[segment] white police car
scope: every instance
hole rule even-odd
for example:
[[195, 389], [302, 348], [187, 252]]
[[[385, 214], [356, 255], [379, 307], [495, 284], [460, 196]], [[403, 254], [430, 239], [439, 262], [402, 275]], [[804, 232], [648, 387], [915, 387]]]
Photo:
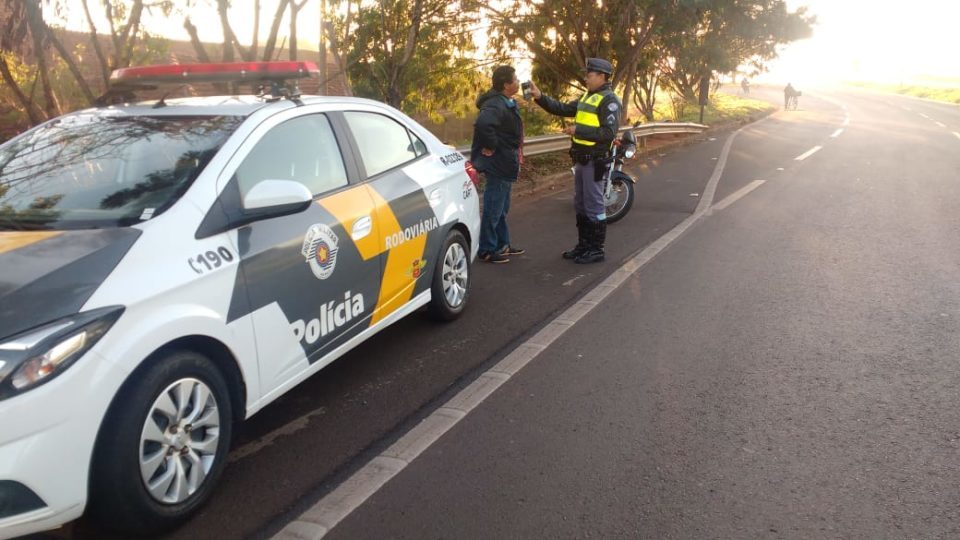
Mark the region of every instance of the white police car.
[[[87, 512], [109, 527], [128, 532], [157, 532], [177, 525], [207, 499], [225, 465], [233, 422], [247, 417], [383, 328], [424, 305], [439, 319], [453, 319], [463, 310], [468, 297], [470, 264], [476, 255], [480, 219], [474, 178], [462, 157], [408, 117], [384, 104], [360, 98], [264, 96], [175, 99], [91, 109], [56, 118], [0, 146], [0, 538], [56, 527]], [[142, 67], [119, 71], [113, 77], [120, 82], [287, 79], [317, 71], [309, 62]]]

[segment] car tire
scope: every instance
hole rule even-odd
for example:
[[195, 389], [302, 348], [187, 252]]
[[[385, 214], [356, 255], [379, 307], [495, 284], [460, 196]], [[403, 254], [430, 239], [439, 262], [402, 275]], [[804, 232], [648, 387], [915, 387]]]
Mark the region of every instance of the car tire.
[[208, 357], [192, 351], [174, 351], [155, 358], [145, 370], [134, 374], [115, 399], [100, 431], [92, 463], [89, 513], [96, 522], [108, 529], [130, 534], [156, 534], [176, 527], [197, 511], [209, 497], [226, 463], [232, 432], [232, 405], [224, 376]]
[[460, 316], [466, 304], [469, 294], [470, 264], [470, 251], [468, 243], [460, 231], [453, 229], [448, 234], [438, 255], [433, 273], [431, 287], [431, 298], [428, 310], [431, 317], [441, 321], [451, 321]]

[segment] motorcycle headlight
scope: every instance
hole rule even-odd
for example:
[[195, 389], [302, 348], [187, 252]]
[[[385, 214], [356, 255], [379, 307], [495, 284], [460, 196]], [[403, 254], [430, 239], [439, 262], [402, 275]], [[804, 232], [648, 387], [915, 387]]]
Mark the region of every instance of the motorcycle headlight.
[[123, 306], [111, 306], [70, 316], [14, 336], [0, 342], [0, 400], [30, 390], [51, 380], [68, 368], [102, 338], [124, 311]]
[[632, 159], [636, 154], [636, 147], [634, 146], [629, 146], [625, 148], [624, 153], [625, 158], [630, 159]]

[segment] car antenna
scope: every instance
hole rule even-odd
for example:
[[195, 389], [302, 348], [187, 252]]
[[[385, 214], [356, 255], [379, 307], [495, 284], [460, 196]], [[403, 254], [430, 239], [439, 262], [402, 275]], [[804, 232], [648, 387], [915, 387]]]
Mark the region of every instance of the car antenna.
[[159, 101], [152, 106], [152, 109], [158, 109], [162, 108], [167, 107], [167, 104], [165, 103], [165, 99], [170, 93], [171, 92], [167, 92], [161, 97]]

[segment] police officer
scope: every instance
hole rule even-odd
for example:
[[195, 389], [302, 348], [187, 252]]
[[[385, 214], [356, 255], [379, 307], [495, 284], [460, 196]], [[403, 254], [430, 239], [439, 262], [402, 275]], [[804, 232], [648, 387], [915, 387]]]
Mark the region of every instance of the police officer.
[[586, 58], [585, 81], [588, 91], [579, 100], [563, 103], [543, 94], [532, 82], [530, 90], [538, 105], [551, 114], [564, 117], [575, 117], [574, 125], [565, 128], [564, 132], [572, 137], [570, 154], [574, 162], [575, 186], [575, 197], [574, 202], [578, 232], [577, 246], [562, 253], [564, 259], [572, 259], [579, 264], [602, 262], [605, 256], [606, 220], [604, 198], [604, 185], [605, 173], [611, 148], [618, 132], [622, 105], [618, 97], [613, 92], [609, 79], [612, 74], [612, 66], [609, 61], [598, 58]]

